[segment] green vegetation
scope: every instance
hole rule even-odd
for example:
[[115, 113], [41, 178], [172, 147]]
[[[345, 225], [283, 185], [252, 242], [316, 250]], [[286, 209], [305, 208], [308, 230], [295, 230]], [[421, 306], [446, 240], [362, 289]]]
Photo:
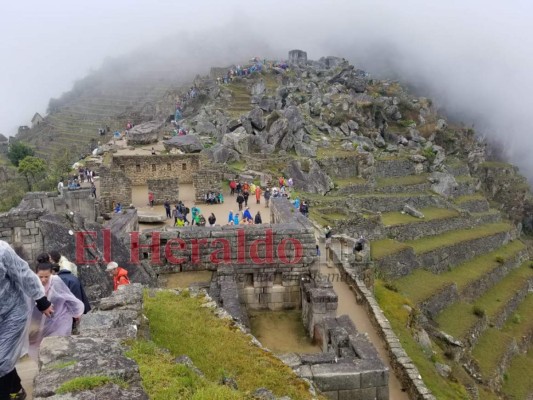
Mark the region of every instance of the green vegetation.
[[482, 375], [487, 378], [494, 374], [502, 360], [503, 352], [501, 351], [507, 349], [513, 339], [512, 337], [494, 328], [489, 328], [481, 335], [478, 342], [472, 351], [472, 355], [478, 363]]
[[516, 240], [489, 253], [481, 255], [457, 266], [450, 271], [437, 275], [422, 269], [415, 270], [411, 274], [396, 281], [397, 285], [403, 293], [416, 304], [426, 299], [443, 288], [447, 284], [456, 283], [459, 293], [468, 285], [501, 265], [496, 258], [502, 258], [505, 262], [517, 256], [517, 254], [525, 249], [525, 245], [520, 241]]
[[427, 159], [430, 164], [432, 164], [436, 157], [436, 153], [437, 154], [434, 150], [433, 147], [426, 147], [422, 152], [422, 156], [423, 156]]
[[509, 231], [512, 227], [507, 223], [496, 223], [492, 224], [487, 224], [471, 229], [467, 229], [447, 232], [443, 234], [434, 236], [426, 237], [419, 239], [405, 242], [407, 245], [412, 246], [417, 254], [423, 254], [442, 247], [451, 246], [458, 243], [494, 235], [498, 233]]
[[382, 239], [384, 240], [372, 241], [371, 244], [371, 257], [375, 260], [379, 260], [398, 252], [405, 250], [409, 248], [406, 244], [390, 239]]
[[390, 212], [382, 214], [382, 221], [385, 226], [392, 226], [413, 223], [425, 222], [433, 220], [445, 219], [458, 217], [459, 213], [455, 210], [451, 209], [439, 208], [426, 208], [420, 210], [424, 215], [425, 218], [422, 219], [414, 217], [408, 214], [399, 212]]
[[337, 178], [333, 179], [335, 186], [340, 188], [345, 187], [359, 185], [363, 185], [368, 184], [368, 181], [363, 178], [355, 177], [352, 177], [348, 178]]
[[[414, 340], [410, 328], [408, 327], [409, 317], [409, 312], [405, 305], [412, 307], [411, 302], [400, 294], [390, 290], [386, 289], [383, 282], [378, 280], [375, 286], [375, 297], [384, 313], [390, 322], [395, 333], [398, 337], [402, 346], [417, 367], [425, 383], [432, 392], [435, 397], [439, 399], [470, 399], [463, 386], [457, 383], [442, 377], [437, 373], [434, 365], [434, 361], [442, 362], [443, 355], [438, 348], [434, 346], [433, 351], [429, 351], [425, 352], [421, 346]], [[432, 355], [434, 351], [436, 355]]]
[[508, 379], [505, 380], [503, 384], [503, 391], [505, 395], [507, 395], [510, 400], [519, 400], [526, 399], [529, 394], [533, 391], [533, 381], [531, 378], [531, 371], [533, 371], [533, 350], [531, 350], [525, 355], [518, 355], [512, 360], [507, 372]]
[[409, 120], [402, 120], [398, 121], [398, 124], [403, 127], [408, 128], [406, 127], [416, 126], [416, 122], [413, 120], [407, 119]]
[[15, 142], [9, 146], [9, 149], [7, 155], [8, 158], [14, 166], [18, 167], [21, 160], [28, 156], [33, 156], [35, 152], [31, 147], [24, 143], [20, 142]]
[[246, 162], [241, 160], [242, 161], [235, 161], [227, 164], [230, 169], [235, 171], [238, 172], [243, 172], [246, 168]]
[[454, 199], [454, 203], [458, 205], [474, 201], [479, 201], [486, 200], [484, 196], [480, 194], [476, 193], [477, 194], [466, 195], [458, 197]]
[[44, 160], [40, 158], [32, 156], [26, 156], [25, 158], [19, 161], [18, 168], [18, 172], [25, 177], [27, 184], [28, 191], [31, 191], [34, 186], [36, 182], [40, 181], [44, 178], [46, 170], [46, 164]]
[[49, 365], [48, 368], [59, 370], [62, 369], [69, 367], [69, 366], [77, 364], [77, 361], [71, 360], [73, 361], [60, 362]]
[[[287, 395], [294, 399], [312, 399], [307, 386], [284, 364], [271, 354], [253, 345], [248, 337], [235, 328], [231, 322], [218, 319], [209, 308], [202, 307], [203, 299], [189, 297], [187, 292], [178, 295], [172, 292], [159, 292], [153, 297], [145, 296], [145, 312], [149, 320], [153, 343], [140, 342], [133, 345], [131, 355], [139, 364], [144, 385], [151, 399], [244, 399], [247, 393], [260, 387], [266, 387], [278, 396]], [[174, 357], [187, 354], [205, 375], [205, 380], [195, 377], [185, 368], [171, 363]], [[236, 380], [239, 390], [235, 391], [217, 385], [223, 377], [230, 377]], [[160, 353], [163, 348], [170, 352], [166, 355]], [[168, 318], [174, 314], [177, 318]]]
[[227, 114], [231, 117], [236, 119], [252, 110], [251, 101], [251, 95], [249, 90], [245, 82], [241, 81], [239, 81], [232, 83], [225, 86], [227, 90], [231, 91], [231, 101], [229, 105], [226, 109]]
[[103, 386], [107, 384], [112, 383], [116, 384], [122, 387], [127, 387], [127, 383], [117, 378], [113, 378], [105, 376], [84, 376], [82, 377], [77, 377], [64, 383], [57, 389], [56, 393], [61, 394], [90, 390]]
[[429, 182], [427, 181], [428, 175], [426, 174], [421, 174], [419, 175], [410, 175], [398, 177], [382, 178], [377, 180], [377, 188], [383, 187], [390, 186], [409, 186], [423, 184]]
[[509, 164], [510, 163], [491, 161], [487, 161], [480, 164], [480, 167], [485, 168], [490, 168], [503, 169], [510, 168], [514, 169], [513, 165]]

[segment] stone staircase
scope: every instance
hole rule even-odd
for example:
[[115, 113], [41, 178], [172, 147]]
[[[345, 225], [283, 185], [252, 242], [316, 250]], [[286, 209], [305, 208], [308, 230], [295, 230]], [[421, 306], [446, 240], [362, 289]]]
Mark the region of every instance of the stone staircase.
[[[340, 175], [332, 176], [336, 188], [322, 199], [310, 199], [315, 208], [311, 213], [318, 223], [334, 226], [335, 233], [356, 237], [362, 235], [371, 241], [371, 251], [376, 276], [384, 280], [377, 283], [403, 296], [410, 306], [422, 312], [425, 328], [432, 338], [434, 351], [440, 347], [436, 354], [452, 367], [453, 377], [470, 390], [489, 399], [516, 392], [526, 394], [522, 398], [533, 393], [533, 385], [524, 377], [523, 366], [533, 366], [533, 352], [528, 353], [533, 337], [533, 320], [530, 309], [533, 304], [533, 270], [526, 245], [520, 240], [514, 225], [502, 220], [500, 212], [492, 209], [483, 193], [476, 191], [477, 181], [470, 175], [467, 165], [459, 163], [446, 167], [458, 183], [451, 198], [445, 198], [431, 191], [432, 185], [428, 180], [429, 174], [422, 172], [409, 159], [376, 159], [374, 174], [365, 178]], [[423, 213], [426, 218], [420, 219], [401, 212], [407, 203]]]

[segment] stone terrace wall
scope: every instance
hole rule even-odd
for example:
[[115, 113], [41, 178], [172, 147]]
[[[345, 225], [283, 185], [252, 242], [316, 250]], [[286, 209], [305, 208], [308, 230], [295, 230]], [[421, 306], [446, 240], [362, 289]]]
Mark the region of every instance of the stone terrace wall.
[[100, 196], [101, 210], [104, 212], [109, 212], [113, 211], [113, 205], [119, 203], [123, 206], [129, 206], [132, 201], [132, 194], [131, 181], [124, 172], [116, 168], [110, 169], [104, 166], [101, 166], [99, 171], [100, 177]]
[[8, 212], [0, 214], [0, 239], [6, 241], [15, 249], [19, 252], [21, 257], [27, 261], [31, 265], [33, 265], [38, 255], [44, 251], [44, 239], [40, 227], [40, 217], [48, 212], [42, 209], [33, 209], [25, 210], [13, 209]]
[[163, 204], [167, 199], [172, 204], [177, 204], [179, 197], [179, 178], [167, 178], [165, 179], [148, 179], [147, 181], [148, 191], [154, 192], [154, 204]]
[[375, 164], [377, 177], [396, 177], [412, 175], [416, 175], [415, 163], [407, 159], [392, 159], [390, 160], [377, 160]]
[[164, 155], [127, 155], [114, 156], [112, 162], [112, 169], [121, 170], [131, 181], [131, 185], [142, 185], [146, 184], [148, 179], [155, 179], [178, 178], [181, 183], [193, 183], [192, 175], [200, 170], [201, 166], [200, 154], [188, 154], [178, 155], [166, 154]]
[[[39, 354], [39, 372], [34, 381], [34, 400], [67, 398], [109, 400], [126, 399], [149, 400], [143, 389], [138, 364], [125, 355], [126, 349], [122, 342], [126, 339], [134, 339], [138, 337], [147, 337], [141, 324], [143, 303], [142, 298], [142, 287], [139, 283], [121, 287], [109, 297], [101, 299], [97, 309], [81, 317], [80, 336], [48, 337], [43, 340]], [[126, 386], [120, 386], [115, 383], [109, 383], [93, 389], [80, 391], [73, 395], [58, 395], [57, 391], [61, 385], [76, 378], [89, 376], [104, 376], [126, 382]]]
[[[152, 230], [144, 233], [140, 236], [139, 245], [140, 258], [150, 262], [152, 270], [157, 274], [162, 273], [201, 270], [217, 270], [219, 266], [232, 265], [234, 269], [231, 273], [237, 281], [240, 296], [250, 308], [277, 310], [287, 308], [299, 308], [301, 303], [300, 282], [302, 278], [318, 267], [314, 229], [307, 219], [298, 212], [290, 212], [294, 209], [287, 199], [281, 198], [272, 202], [271, 211], [274, 216], [272, 221], [283, 221], [283, 223], [252, 225], [201, 227], [168, 228], [164, 231]], [[160, 263], [154, 261], [159, 253]], [[154, 244], [160, 246], [157, 254]]]
[[205, 194], [212, 191], [216, 193], [222, 191], [222, 182], [224, 175], [222, 171], [206, 170], [199, 171], [192, 176], [195, 193], [195, 200], [202, 203], [205, 199]]

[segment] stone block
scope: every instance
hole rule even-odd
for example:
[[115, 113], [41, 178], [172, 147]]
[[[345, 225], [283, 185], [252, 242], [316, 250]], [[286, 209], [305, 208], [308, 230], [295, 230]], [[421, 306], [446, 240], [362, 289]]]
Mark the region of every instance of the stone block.
[[338, 393], [338, 400], [376, 400], [376, 388], [364, 388], [366, 389], [344, 390], [340, 390]]
[[389, 400], [389, 387], [387, 386], [381, 386], [376, 388], [376, 400]]
[[366, 388], [382, 386], [388, 385], [388, 370], [367, 370], [361, 372], [361, 388]]
[[338, 393], [337, 391], [331, 391], [329, 392], [323, 392], [324, 395], [330, 400], [339, 400]]
[[314, 381], [319, 389], [324, 392], [336, 390], [346, 390], [359, 389], [361, 382], [361, 374], [353, 364], [318, 364], [310, 366], [313, 374]]

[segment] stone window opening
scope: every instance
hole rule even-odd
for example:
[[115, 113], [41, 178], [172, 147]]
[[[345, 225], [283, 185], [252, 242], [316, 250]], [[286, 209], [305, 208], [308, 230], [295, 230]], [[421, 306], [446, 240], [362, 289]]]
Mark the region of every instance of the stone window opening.
[[187, 170], [187, 164], [186, 163], [182, 163], [182, 170], [185, 170], [183, 171]]
[[254, 282], [253, 275], [252, 273], [247, 273], [249, 274], [245, 274], [244, 285], [247, 287], [253, 287]]
[[171, 163], [167, 163], [167, 170], [171, 171], [172, 169]]
[[120, 165], [120, 170], [124, 172], [125, 170], [125, 166], [124, 165]]
[[274, 274], [273, 283], [275, 285], [282, 285], [282, 274], [281, 272], [277, 272]]
[[156, 164], [152, 164], [152, 171], [156, 171], [157, 169]]
[[149, 257], [149, 253], [147, 252], [143, 252], [143, 257], [144, 259], [148, 259]]
[[136, 172], [141, 172], [141, 166], [142, 165], [138, 164], [136, 166]]

